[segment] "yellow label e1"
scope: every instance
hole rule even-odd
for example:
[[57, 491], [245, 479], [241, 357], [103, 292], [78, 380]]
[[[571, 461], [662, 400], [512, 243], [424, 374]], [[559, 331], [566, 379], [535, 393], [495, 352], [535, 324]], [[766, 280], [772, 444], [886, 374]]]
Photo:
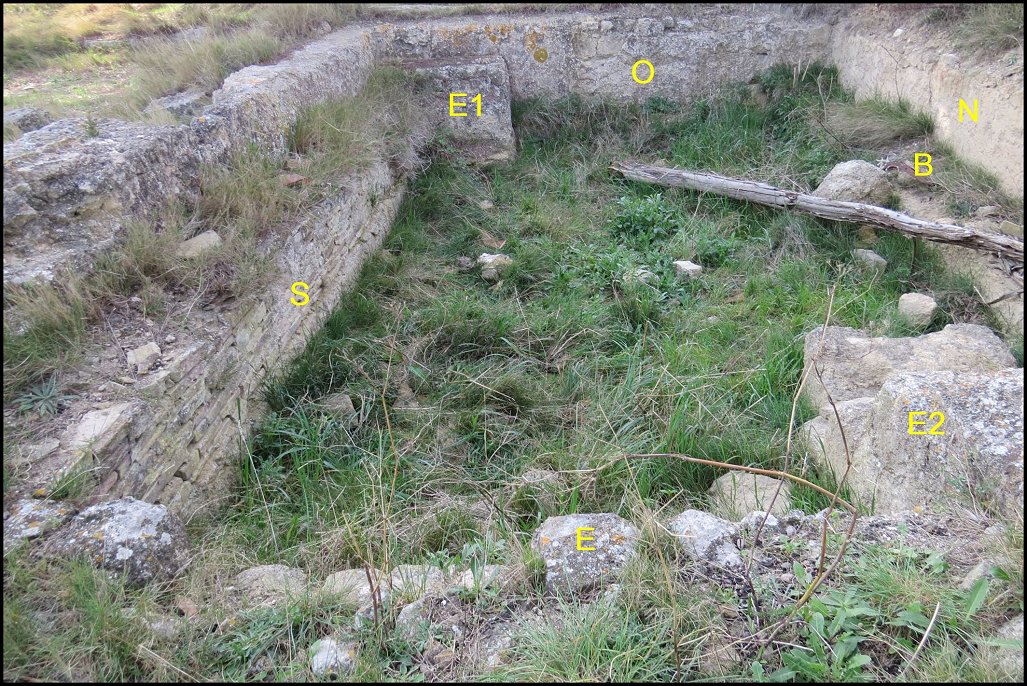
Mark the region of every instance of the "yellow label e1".
[[[469, 93], [450, 93], [449, 102], [449, 116], [454, 117], [463, 117], [468, 116], [468, 112], [459, 112], [456, 108], [467, 108], [467, 100], [458, 100], [458, 98], [465, 98]], [[470, 101], [476, 103], [476, 116], [482, 116], [482, 97], [480, 93], [474, 96]]]

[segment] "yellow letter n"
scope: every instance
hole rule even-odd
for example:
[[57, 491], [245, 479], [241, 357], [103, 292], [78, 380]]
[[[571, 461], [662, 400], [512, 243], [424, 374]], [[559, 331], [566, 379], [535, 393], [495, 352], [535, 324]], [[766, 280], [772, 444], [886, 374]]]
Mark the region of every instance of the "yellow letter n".
[[959, 122], [964, 122], [964, 109], [974, 123], [978, 122], [979, 110], [979, 106], [977, 98], [973, 100], [973, 108], [971, 109], [964, 100], [960, 98], [959, 103], [958, 118]]

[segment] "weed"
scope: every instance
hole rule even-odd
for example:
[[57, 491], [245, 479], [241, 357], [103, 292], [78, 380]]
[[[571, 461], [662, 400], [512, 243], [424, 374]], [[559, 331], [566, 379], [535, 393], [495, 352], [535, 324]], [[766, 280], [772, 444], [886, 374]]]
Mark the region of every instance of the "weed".
[[20, 412], [25, 413], [35, 411], [39, 416], [54, 415], [59, 412], [62, 404], [74, 397], [60, 393], [58, 377], [55, 373], [48, 380], [29, 389], [16, 399]]

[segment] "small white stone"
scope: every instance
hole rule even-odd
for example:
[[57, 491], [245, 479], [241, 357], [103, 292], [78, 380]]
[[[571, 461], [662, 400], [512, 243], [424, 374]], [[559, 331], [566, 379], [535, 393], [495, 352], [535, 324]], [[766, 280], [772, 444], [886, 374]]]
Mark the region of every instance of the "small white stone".
[[167, 334], [169, 335], [165, 336], [164, 341], [166, 344], [170, 344], [176, 342], [177, 339], [175, 335], [171, 334]]
[[927, 326], [932, 320], [938, 308], [937, 302], [931, 296], [915, 293], [906, 293], [899, 298], [898, 309], [899, 313], [915, 326], [920, 327]]
[[892, 33], [894, 39], [895, 38], [902, 36], [905, 31], [904, 29], [900, 28], [899, 28], [895, 30], [893, 34]]
[[355, 647], [353, 643], [346, 642], [341, 644], [333, 638], [326, 638], [316, 641], [310, 648], [310, 669], [316, 675], [323, 675], [334, 674], [343, 675], [352, 672], [355, 662]]
[[676, 261], [673, 263], [678, 277], [683, 279], [688, 280], [698, 277], [702, 273], [703, 269], [700, 265], [686, 260]]
[[218, 247], [223, 243], [220, 237], [214, 230], [208, 230], [196, 236], [181, 243], [177, 251], [177, 255], [181, 258], [194, 258], [199, 256], [208, 251]]
[[477, 258], [477, 263], [481, 268], [481, 275], [483, 279], [490, 282], [494, 282], [498, 280], [501, 271], [513, 264], [512, 258], [504, 254], [493, 254], [483, 253]]

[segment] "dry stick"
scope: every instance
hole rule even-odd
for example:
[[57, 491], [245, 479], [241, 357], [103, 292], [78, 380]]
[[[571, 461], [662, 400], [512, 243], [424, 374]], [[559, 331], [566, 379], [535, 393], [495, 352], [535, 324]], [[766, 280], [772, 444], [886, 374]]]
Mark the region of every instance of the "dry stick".
[[1020, 265], [1024, 265], [1024, 244], [1022, 240], [1002, 234], [982, 233], [966, 227], [923, 220], [895, 211], [867, 204], [830, 200], [816, 196], [782, 189], [763, 183], [706, 173], [701, 173], [629, 162], [614, 162], [610, 168], [633, 180], [652, 183], [663, 186], [679, 187], [712, 192], [731, 198], [776, 207], [793, 209], [829, 220], [863, 223], [936, 242], [955, 244], [981, 251], [996, 253]]
[[[788, 615], [781, 620], [764, 643], [769, 643], [787, 622], [809, 599], [822, 582], [837, 568], [854, 531], [858, 516], [857, 509], [839, 496], [838, 492], [832, 492], [803, 478], [778, 470], [767, 469], [731, 464], [673, 453], [646, 453], [644, 454], [625, 454], [624, 458], [675, 458], [694, 463], [721, 468], [737, 470], [779, 478], [786, 478], [832, 498], [832, 505], [836, 502], [841, 505], [851, 514], [852, 518], [839, 552], [830, 567], [818, 574]], [[822, 560], [825, 554], [827, 514], [822, 539]]]
[[[794, 433], [794, 425], [798, 402], [807, 380], [811, 368], [813, 368], [822, 350], [827, 330], [831, 317], [834, 299], [836, 291], [836, 285], [832, 285], [829, 294], [829, 300], [823, 328], [822, 326], [820, 341], [816, 351], [809, 365], [803, 372], [793, 398], [789, 420], [785, 451], [785, 472], [790, 468], [792, 438]], [[767, 515], [761, 519], [753, 538], [753, 542], [746, 567], [747, 574], [751, 568], [759, 538], [783, 486], [783, 482], [779, 480], [773, 496], [767, 508]]]
[[930, 621], [913, 655], [896, 677], [896, 681], [900, 681], [906, 672], [916, 660], [926, 644], [940, 614], [940, 602], [936, 604], [936, 608]]

